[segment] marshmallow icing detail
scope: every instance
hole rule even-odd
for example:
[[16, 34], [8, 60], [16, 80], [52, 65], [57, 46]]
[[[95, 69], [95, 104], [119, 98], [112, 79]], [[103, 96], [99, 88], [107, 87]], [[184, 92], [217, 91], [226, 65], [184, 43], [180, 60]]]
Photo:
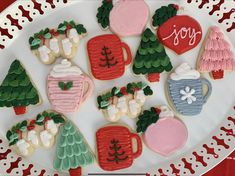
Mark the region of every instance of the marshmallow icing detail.
[[171, 79], [177, 81], [177, 80], [186, 79], [199, 79], [200, 77], [200, 73], [196, 70], [191, 68], [187, 63], [184, 63], [182, 64], [178, 67], [175, 69], [175, 73], [174, 71], [170, 76]]
[[72, 66], [71, 61], [70, 63], [67, 59], [63, 59], [65, 60], [62, 60], [61, 64], [55, 65], [50, 73], [50, 76], [57, 78], [60, 77], [64, 77], [74, 75], [81, 75], [82, 73], [81, 69], [80, 68], [76, 66]]

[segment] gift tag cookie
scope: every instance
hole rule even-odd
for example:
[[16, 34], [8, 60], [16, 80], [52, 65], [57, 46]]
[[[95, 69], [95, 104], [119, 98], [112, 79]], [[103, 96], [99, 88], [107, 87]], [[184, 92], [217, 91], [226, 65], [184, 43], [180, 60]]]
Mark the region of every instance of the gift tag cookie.
[[7, 131], [6, 136], [9, 142], [9, 144], [12, 148], [16, 150], [16, 152], [22, 156], [28, 156], [30, 155], [39, 147], [51, 148], [54, 144], [56, 135], [57, 135], [60, 125], [64, 123], [65, 119], [63, 115], [51, 110], [47, 110], [37, 115], [35, 119], [29, 120], [25, 120], [21, 122], [18, 123], [9, 130]]
[[202, 37], [202, 30], [200, 24], [193, 18], [189, 16], [185, 15], [177, 15], [177, 12], [179, 8], [177, 5], [173, 4], [169, 4], [168, 6], [163, 6], [155, 11], [155, 13], [153, 17], [152, 16], [153, 21], [152, 24], [154, 27], [158, 27], [157, 30], [157, 34], [159, 38], [160, 41], [166, 46], [174, 51], [179, 55], [184, 53], [196, 47], [199, 43]]
[[91, 150], [89, 146], [85, 140], [82, 134], [75, 126], [71, 121], [67, 121], [60, 129], [58, 140], [56, 148], [54, 163], [54, 168], [60, 172], [69, 172], [71, 176], [78, 176], [83, 175], [82, 172], [82, 167], [84, 167], [88, 165], [93, 163], [95, 159], [94, 155]]
[[[119, 125], [110, 125], [99, 129], [96, 133], [97, 152], [98, 156], [98, 160], [100, 167], [104, 170], [109, 171], [113, 171], [122, 169], [130, 167], [133, 163], [134, 159], [138, 158], [141, 155], [142, 151], [142, 143], [141, 139], [138, 134], [132, 133], [127, 127]], [[134, 144], [133, 146], [133, 141], [136, 141], [136, 147]]]
[[[168, 81], [168, 86], [167, 84], [169, 98], [172, 103], [171, 103], [178, 113], [183, 115], [186, 116], [192, 116], [200, 114], [202, 110], [204, 104], [206, 103], [212, 92], [212, 86], [210, 82], [206, 79], [200, 77], [200, 73], [196, 70], [191, 68], [187, 63], [184, 63], [177, 67], [173, 73], [172, 72]], [[206, 91], [205, 89], [206, 86]]]
[[27, 106], [32, 105], [36, 105], [41, 103], [40, 97], [38, 92], [27, 73], [25, 69], [22, 65], [19, 60], [14, 60], [16, 61], [13, 61], [5, 78], [0, 86], [0, 107], [13, 107], [16, 115], [21, 115], [26, 113], [26, 110]]
[[182, 121], [175, 117], [173, 112], [166, 106], [162, 106], [158, 108], [153, 107], [149, 110], [145, 110], [140, 116], [137, 122], [137, 132], [139, 133], [143, 133], [143, 138], [146, 145], [152, 150], [164, 156], [168, 156], [179, 150], [184, 146], [186, 142], [188, 137], [188, 133], [187, 129], [185, 125]]
[[[132, 57], [130, 49], [128, 45], [120, 40], [120, 38], [116, 35], [111, 34], [107, 34], [105, 35], [101, 35], [93, 38], [89, 40], [87, 46], [88, 54], [91, 66], [91, 70], [93, 75], [96, 79], [103, 80], [110, 80], [115, 79], [120, 77], [124, 74], [125, 70], [125, 66], [129, 65], [131, 63]], [[126, 53], [126, 59], [125, 56], [124, 49]]]
[[228, 70], [229, 71], [235, 70], [235, 59], [233, 51], [231, 50], [231, 46], [230, 44], [225, 37], [224, 34], [220, 28], [216, 26], [212, 26], [209, 30], [206, 38], [203, 45], [202, 46], [201, 51], [199, 55], [198, 62], [198, 70], [201, 72], [210, 72], [213, 79], [217, 80], [218, 79], [222, 79], [224, 76], [224, 71]]
[[109, 91], [97, 97], [98, 106], [100, 110], [102, 110], [103, 113], [106, 119], [111, 122], [118, 122], [121, 117], [122, 116], [126, 115], [131, 118], [136, 118], [139, 114], [143, 105], [145, 102], [147, 97], [153, 94], [153, 92], [151, 88], [146, 84], [142, 82], [137, 82], [139, 83], [130, 83], [125, 87], [119, 88], [115, 87], [110, 90], [112, 91]]
[[142, 74], [147, 75], [149, 81], [152, 82], [159, 82], [160, 80], [160, 73], [167, 71], [167, 72], [171, 71], [173, 67], [172, 66], [170, 59], [166, 53], [164, 47], [159, 41], [156, 37], [154, 33], [148, 28], [142, 34], [141, 42], [137, 51], [133, 66], [133, 72], [136, 74]]
[[85, 36], [87, 32], [83, 25], [81, 24], [77, 24], [73, 21], [65, 21], [62, 23], [58, 25], [57, 29], [52, 29], [46, 28], [45, 30], [41, 30], [39, 33], [35, 33], [34, 35], [29, 38], [29, 41], [30, 47], [33, 53], [39, 58], [42, 63], [46, 64], [50, 64], [54, 62], [56, 58], [57, 58], [61, 56], [64, 58], [71, 59], [75, 57], [80, 40], [81, 39]]
[[65, 59], [63, 60], [62, 60], [60, 64], [55, 65], [48, 76], [47, 81], [48, 97], [52, 105], [53, 109], [54, 109], [59, 112], [67, 113], [74, 112], [78, 111], [81, 105], [84, 101], [90, 97], [93, 91], [94, 87], [92, 80], [85, 74], [82, 71], [78, 66], [74, 65], [69, 61]]

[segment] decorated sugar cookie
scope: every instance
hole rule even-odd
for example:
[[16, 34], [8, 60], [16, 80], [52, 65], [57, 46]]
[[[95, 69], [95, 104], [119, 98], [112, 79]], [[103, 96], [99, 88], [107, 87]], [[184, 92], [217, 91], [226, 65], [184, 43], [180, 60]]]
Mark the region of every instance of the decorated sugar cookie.
[[[119, 125], [110, 125], [99, 129], [96, 133], [97, 152], [98, 156], [98, 160], [100, 167], [104, 170], [109, 171], [113, 171], [122, 169], [130, 167], [133, 163], [134, 159], [135, 159], [141, 155], [142, 151], [142, 144], [141, 139], [137, 134], [130, 132], [130, 131], [127, 127]], [[133, 141], [136, 141], [135, 145], [133, 145]]]
[[[91, 68], [92, 73], [95, 78], [101, 80], [110, 80], [115, 79], [120, 77], [124, 74], [125, 70], [125, 66], [129, 65], [131, 63], [132, 57], [130, 49], [128, 45], [120, 40], [120, 39], [117, 35], [109, 34], [105, 34], [107, 35], [103, 35], [97, 36], [89, 40], [87, 47]], [[126, 58], [125, 59], [125, 54], [123, 50], [125, 50], [126, 54]]]
[[46, 64], [50, 64], [54, 62], [56, 58], [57, 58], [61, 56], [68, 59], [71, 59], [75, 57], [80, 40], [81, 39], [85, 36], [87, 32], [83, 25], [81, 24], [77, 24], [73, 21], [65, 21], [62, 23], [58, 25], [57, 29], [52, 29], [46, 28], [45, 30], [41, 30], [39, 33], [35, 33], [34, 35], [29, 38], [29, 41], [30, 47], [34, 54], [39, 58], [42, 63]]
[[154, 33], [148, 28], [147, 28], [142, 35], [142, 37], [140, 45], [137, 51], [133, 66], [133, 72], [136, 74], [142, 74], [147, 75], [149, 81], [152, 82], [156, 82], [160, 81], [160, 73], [167, 71], [167, 72], [171, 71], [173, 67], [172, 66], [170, 59], [166, 53], [164, 47], [159, 41], [156, 37]]
[[13, 107], [16, 115], [18, 115], [25, 114], [27, 106], [40, 104], [40, 97], [37, 90], [36, 89], [26, 71], [22, 65], [19, 60], [14, 60], [16, 61], [13, 61], [7, 74], [5, 78], [0, 86], [0, 107]]
[[37, 115], [35, 119], [29, 120], [25, 120], [21, 122], [18, 123], [9, 130], [7, 131], [6, 136], [9, 142], [9, 144], [18, 153], [22, 156], [28, 156], [30, 155], [40, 146], [47, 148], [51, 148], [54, 144], [55, 140], [55, 136], [57, 135], [60, 125], [64, 123], [65, 119], [64, 116], [54, 111], [50, 110], [46, 111], [44, 111], [44, 112]]
[[179, 8], [176, 4], [171, 4], [167, 6], [163, 6], [155, 11], [155, 13], [153, 17], [153, 21], [152, 23], [154, 27], [157, 27], [157, 34], [159, 38], [160, 41], [166, 46], [174, 51], [179, 55], [184, 53], [196, 47], [199, 43], [202, 37], [202, 30], [200, 24], [193, 18], [189, 16], [185, 15], [177, 15], [177, 12]]
[[112, 88], [112, 90], [105, 93], [97, 97], [97, 101], [98, 103], [99, 109], [101, 109], [106, 119], [111, 122], [117, 122], [121, 117], [122, 116], [126, 115], [131, 118], [136, 118], [139, 114], [143, 105], [145, 102], [147, 97], [153, 94], [153, 92], [149, 86], [142, 82], [137, 82], [139, 83], [129, 83], [126, 87], [118, 88], [116, 87]]
[[224, 76], [224, 71], [228, 70], [229, 71], [235, 70], [235, 59], [233, 51], [231, 50], [231, 46], [229, 42], [226, 39], [223, 32], [222, 32], [220, 28], [216, 26], [212, 26], [209, 30], [207, 36], [201, 49], [201, 53], [199, 54], [198, 63], [198, 70], [201, 72], [210, 72], [213, 79], [222, 79]]
[[146, 145], [152, 150], [164, 156], [168, 156], [181, 149], [185, 144], [187, 140], [188, 136], [188, 132], [186, 127], [182, 121], [175, 117], [173, 112], [166, 106], [162, 106], [158, 108], [153, 107], [149, 110], [144, 111], [139, 117], [138, 121], [137, 122], [137, 132], [139, 133], [143, 133], [143, 138]]
[[210, 82], [206, 79], [205, 78], [201, 78], [200, 73], [194, 69], [193, 69], [186, 63], [184, 63], [177, 67], [173, 73], [172, 72], [168, 81], [168, 90], [169, 98], [172, 103], [173, 106], [179, 114], [181, 114], [185, 116], [192, 116], [200, 114], [202, 110], [203, 105], [206, 103], [212, 92], [212, 86]]
[[108, 29], [110, 24], [109, 19], [110, 11], [112, 10], [113, 6], [113, 1], [111, 0], [103, 0], [102, 3], [102, 4], [98, 9], [97, 15], [96, 15], [98, 22], [100, 25], [104, 30]]
[[83, 175], [82, 172], [82, 167], [84, 167], [88, 165], [93, 163], [95, 159], [94, 155], [91, 150], [80, 131], [79, 131], [71, 121], [67, 121], [61, 128], [59, 133], [57, 145], [55, 155], [54, 164], [53, 164], [55, 169], [61, 172], [69, 172], [71, 176], [78, 176]]
[[47, 81], [48, 97], [52, 105], [53, 109], [54, 109], [59, 112], [67, 113], [74, 112], [78, 111], [81, 105], [86, 99], [90, 97], [93, 91], [94, 86], [92, 80], [85, 74], [82, 71], [78, 66], [74, 65], [68, 60], [64, 59], [60, 64], [55, 65], [48, 76]]

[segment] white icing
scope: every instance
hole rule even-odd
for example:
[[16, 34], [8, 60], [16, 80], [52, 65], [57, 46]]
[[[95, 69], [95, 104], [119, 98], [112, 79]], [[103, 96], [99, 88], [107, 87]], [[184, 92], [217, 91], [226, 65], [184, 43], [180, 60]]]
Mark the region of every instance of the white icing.
[[37, 137], [37, 132], [34, 130], [30, 130], [27, 135], [27, 140], [31, 142], [33, 145], [37, 146], [39, 144], [38, 135]]
[[192, 95], [196, 94], [195, 93], [195, 89], [191, 89], [191, 88], [187, 86], [184, 90], [180, 90], [180, 94], [182, 95], [181, 100], [184, 101], [186, 100], [188, 104], [191, 104], [196, 101], [196, 97]]
[[54, 135], [57, 134], [58, 130], [58, 128], [56, 124], [55, 124], [53, 120], [48, 120], [46, 124], [46, 128], [50, 133]]
[[174, 37], [174, 42], [172, 43], [176, 46], [180, 44], [180, 39], [185, 39], [187, 37], [190, 39], [188, 45], [192, 46], [193, 45], [195, 44], [197, 37], [197, 35], [201, 34], [201, 31], [196, 31], [196, 29], [194, 28], [189, 27], [187, 28], [183, 27], [181, 28], [177, 31], [176, 27], [178, 26], [174, 25], [173, 24], [173, 28], [174, 28], [172, 33], [168, 36], [162, 39], [163, 41], [168, 39], [172, 37]]
[[112, 105], [108, 106], [107, 110], [109, 118], [111, 121], [115, 121], [116, 117], [117, 112], [118, 114], [118, 109], [114, 106], [116, 105]]
[[136, 116], [139, 112], [140, 105], [135, 101], [137, 100], [130, 100], [129, 103], [129, 108], [131, 115]]
[[118, 98], [117, 106], [120, 112], [121, 111], [123, 113], [127, 113], [128, 109], [126, 98], [127, 97], [122, 97]]
[[73, 46], [71, 42], [68, 38], [66, 38], [62, 40], [62, 47], [65, 54], [66, 55], [70, 55], [72, 51], [72, 46]]
[[199, 79], [200, 77], [200, 73], [194, 69], [193, 69], [186, 63], [181, 64], [179, 67], [178, 66], [175, 70], [175, 72], [173, 72], [170, 76], [171, 79], [177, 81], [177, 80], [186, 79]]
[[45, 131], [40, 132], [40, 138], [43, 145], [43, 146], [48, 147], [49, 147], [51, 143], [51, 139], [53, 138], [52, 134], [50, 134], [47, 130], [43, 130]]
[[135, 92], [135, 99], [136, 99], [138, 103], [144, 104], [144, 103], [146, 99], [146, 97], [143, 90], [137, 90], [139, 91]]
[[52, 40], [51, 38], [49, 42], [50, 48], [54, 53], [58, 54], [60, 50], [59, 51], [59, 47], [58, 40], [56, 38], [52, 38]]
[[172, 117], [173, 118], [174, 117], [174, 113], [166, 106], [161, 106], [160, 109], [161, 111], [159, 115], [160, 118], [168, 117]]
[[81, 69], [80, 68], [76, 66], [72, 66], [71, 62], [65, 59], [59, 64], [55, 65], [50, 73], [51, 76], [54, 77], [64, 77], [74, 75], [81, 75], [82, 73]]
[[78, 44], [79, 42], [79, 36], [76, 30], [76, 29], [73, 28], [69, 30], [69, 34], [68, 37], [73, 40], [74, 43]]
[[43, 62], [48, 62], [50, 60], [49, 55], [49, 54], [51, 51], [47, 46], [44, 45], [40, 47], [38, 49], [39, 52], [40, 58]]
[[20, 152], [23, 156], [27, 156], [29, 154], [29, 150], [30, 144], [23, 139], [19, 140], [16, 144]]

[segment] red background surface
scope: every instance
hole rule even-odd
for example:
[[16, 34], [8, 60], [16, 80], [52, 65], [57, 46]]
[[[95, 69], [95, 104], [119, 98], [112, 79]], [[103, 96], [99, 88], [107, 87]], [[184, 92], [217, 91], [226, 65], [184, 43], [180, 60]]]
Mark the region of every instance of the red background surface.
[[[203, 175], [205, 176], [235, 176], [235, 150], [233, 153], [222, 162], [210, 171], [207, 173]], [[7, 7], [11, 4], [17, 0], [1, 0], [0, 5], [0, 12], [1, 12]]]

